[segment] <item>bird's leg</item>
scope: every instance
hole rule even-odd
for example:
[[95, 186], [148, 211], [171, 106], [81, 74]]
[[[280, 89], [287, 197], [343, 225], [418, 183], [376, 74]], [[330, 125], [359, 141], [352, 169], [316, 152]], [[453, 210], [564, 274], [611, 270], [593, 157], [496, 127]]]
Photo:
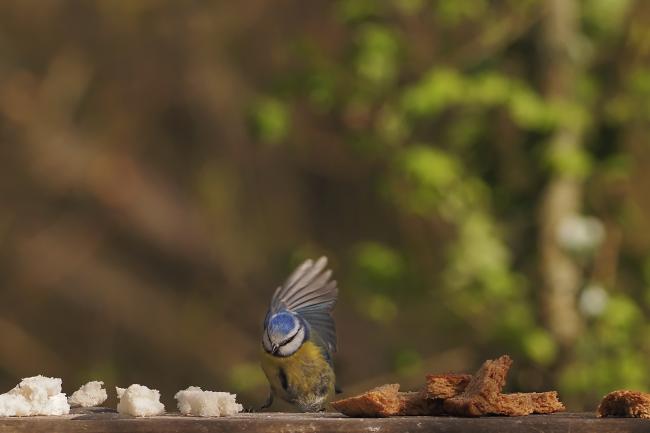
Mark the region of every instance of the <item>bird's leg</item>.
[[258, 409], [258, 411], [262, 411], [262, 410], [266, 409], [271, 406], [274, 400], [274, 396], [272, 391], [270, 390], [269, 389], [269, 394], [267, 399], [265, 403]]

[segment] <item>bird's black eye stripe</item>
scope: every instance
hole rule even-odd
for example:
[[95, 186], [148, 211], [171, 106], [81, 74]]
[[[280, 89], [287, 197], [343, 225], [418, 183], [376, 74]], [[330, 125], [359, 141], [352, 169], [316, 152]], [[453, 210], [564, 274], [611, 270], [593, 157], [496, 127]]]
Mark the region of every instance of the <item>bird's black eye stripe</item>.
[[279, 346], [282, 347], [288, 344], [293, 341], [298, 334], [300, 330], [300, 327], [294, 334], [287, 339], [282, 342], [281, 342]]

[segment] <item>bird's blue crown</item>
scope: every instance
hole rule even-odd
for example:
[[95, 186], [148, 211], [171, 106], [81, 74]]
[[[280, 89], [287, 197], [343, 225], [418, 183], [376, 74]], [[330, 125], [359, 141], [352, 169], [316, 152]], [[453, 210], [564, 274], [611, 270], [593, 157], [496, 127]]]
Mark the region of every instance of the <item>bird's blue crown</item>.
[[296, 325], [296, 317], [290, 313], [286, 312], [280, 312], [269, 319], [267, 326], [270, 334], [283, 335], [287, 335], [293, 330]]

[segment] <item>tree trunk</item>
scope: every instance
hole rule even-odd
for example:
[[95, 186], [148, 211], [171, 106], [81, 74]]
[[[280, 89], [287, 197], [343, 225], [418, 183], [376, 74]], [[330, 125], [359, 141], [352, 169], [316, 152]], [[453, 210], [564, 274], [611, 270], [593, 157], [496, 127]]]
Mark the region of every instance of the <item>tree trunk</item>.
[[[540, 258], [540, 267], [542, 283], [542, 314], [546, 325], [564, 352], [572, 346], [579, 334], [581, 326], [581, 320], [576, 307], [577, 294], [582, 282], [582, 276], [579, 266], [561, 246], [558, 237], [559, 227], [565, 219], [580, 212], [583, 192], [582, 178], [576, 174], [553, 169], [543, 195], [539, 211], [540, 231], [539, 236]], [[547, 101], [558, 100], [570, 101], [573, 97], [579, 65], [571, 55], [571, 49], [576, 47], [579, 23], [578, 2], [574, 0], [547, 0], [547, 16], [544, 22], [542, 48], [544, 75], [544, 93]], [[574, 155], [582, 149], [582, 133], [580, 125], [561, 125], [555, 132], [550, 142], [548, 151], [553, 155]]]

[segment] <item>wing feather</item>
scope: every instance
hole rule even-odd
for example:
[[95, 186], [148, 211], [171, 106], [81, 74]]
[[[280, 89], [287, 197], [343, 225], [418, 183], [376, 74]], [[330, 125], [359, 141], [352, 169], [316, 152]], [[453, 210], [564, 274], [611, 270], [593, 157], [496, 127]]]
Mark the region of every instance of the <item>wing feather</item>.
[[285, 282], [283, 286], [287, 288], [287, 289], [293, 287], [296, 282], [305, 274], [305, 272], [313, 266], [313, 260], [309, 259], [305, 261], [299, 266], [295, 269]]
[[311, 264], [311, 260], [309, 260], [310, 266], [305, 268], [300, 274], [296, 280], [291, 286], [285, 285], [286, 289], [282, 293], [283, 300], [287, 303], [293, 298], [301, 293], [305, 292], [305, 289], [309, 286], [325, 267], [327, 264], [327, 257], [322, 257], [315, 263]]
[[327, 257], [321, 257], [315, 262], [307, 260], [294, 270], [284, 284], [276, 289], [272, 300], [270, 313], [274, 314], [282, 310], [289, 310], [301, 316], [318, 336], [327, 351], [332, 352], [336, 350], [336, 333], [334, 321], [330, 314], [337, 300], [338, 290], [336, 281], [330, 279], [332, 273], [329, 269], [323, 272], [327, 264]]
[[328, 353], [334, 353], [337, 349], [337, 341], [335, 324], [330, 314], [322, 311], [313, 311], [304, 312], [300, 314], [310, 325], [314, 329], [315, 329], [318, 335], [323, 342]]
[[314, 302], [321, 298], [323, 301], [331, 299], [336, 299], [337, 293], [336, 283], [332, 284], [329, 280], [332, 271], [328, 271], [312, 283], [305, 287], [299, 292], [295, 294], [289, 299], [286, 300], [287, 304], [291, 305], [295, 309], [300, 308], [300, 306], [306, 305], [313, 301]]
[[315, 285], [312, 286], [310, 283], [321, 280], [317, 277], [327, 264], [327, 257], [321, 257], [315, 263], [310, 259], [302, 263], [290, 276], [283, 285], [276, 290], [271, 303], [271, 309], [276, 312], [284, 308], [294, 310], [295, 306], [293, 300], [301, 297], [311, 292], [320, 288]]
[[295, 311], [300, 311], [305, 308], [310, 307], [319, 307], [319, 309], [331, 310], [335, 304], [338, 292], [335, 281], [332, 281], [318, 291], [293, 303]]

